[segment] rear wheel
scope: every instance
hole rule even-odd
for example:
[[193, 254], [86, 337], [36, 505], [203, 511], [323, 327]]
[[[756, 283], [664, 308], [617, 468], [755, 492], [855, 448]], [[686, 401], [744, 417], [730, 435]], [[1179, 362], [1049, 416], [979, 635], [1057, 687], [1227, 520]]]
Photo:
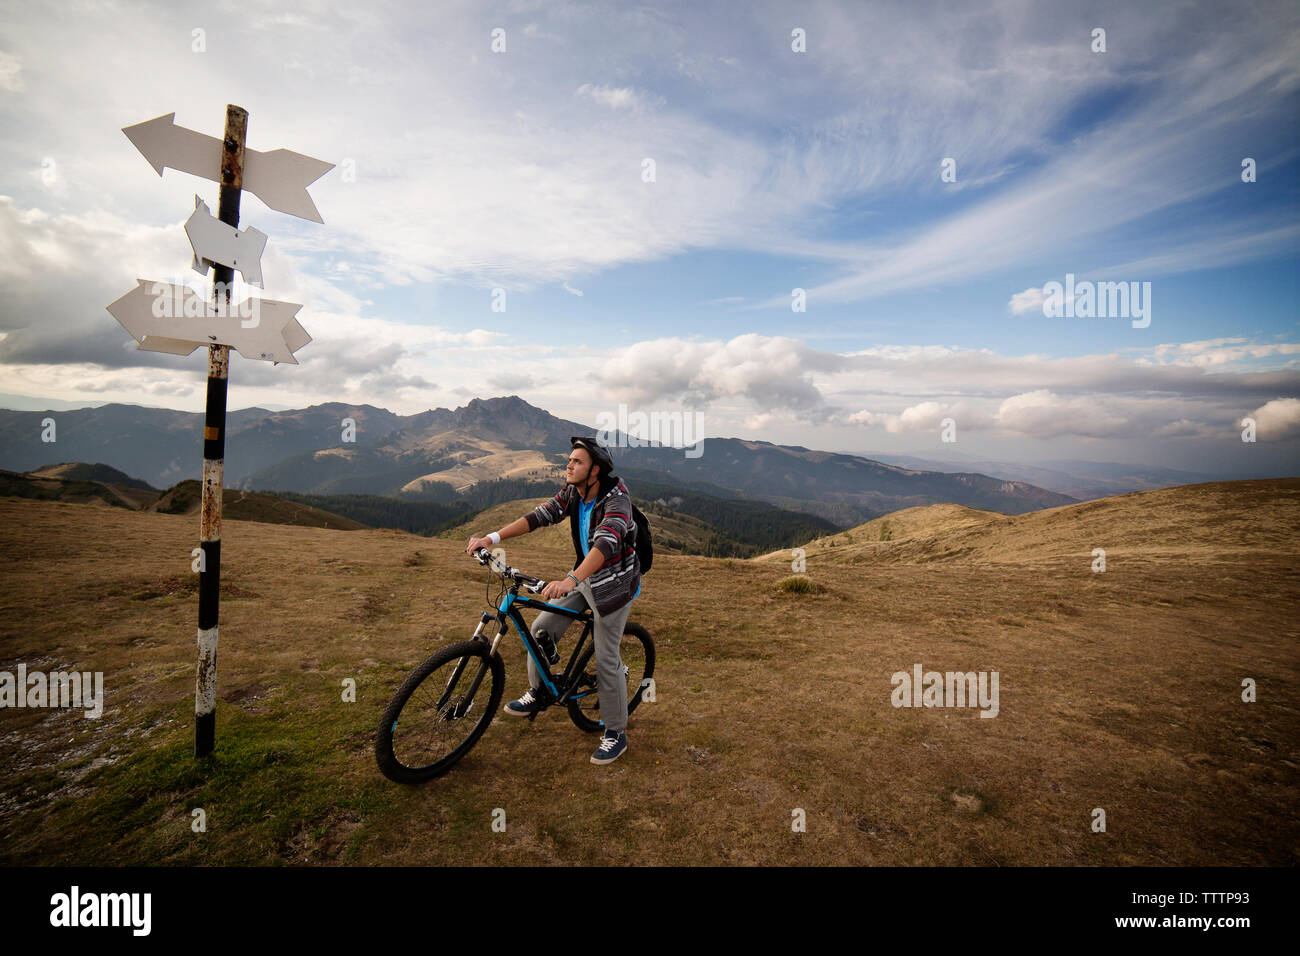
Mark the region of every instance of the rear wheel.
[[[625, 626], [620, 645], [620, 656], [627, 685], [628, 714], [632, 713], [644, 697], [653, 676], [655, 661], [655, 653], [653, 641], [648, 631], [638, 624], [628, 622]], [[581, 677], [572, 697], [567, 701], [567, 710], [574, 723], [583, 730], [594, 733], [603, 729], [604, 725], [601, 721], [593, 642], [583, 652], [577, 664]]]
[[500, 654], [489, 654], [488, 644], [475, 640], [448, 646], [428, 658], [407, 677], [384, 712], [376, 735], [375, 750], [378, 766], [387, 778], [399, 783], [419, 783], [444, 774], [476, 744], [493, 718], [504, 691], [505, 669]]

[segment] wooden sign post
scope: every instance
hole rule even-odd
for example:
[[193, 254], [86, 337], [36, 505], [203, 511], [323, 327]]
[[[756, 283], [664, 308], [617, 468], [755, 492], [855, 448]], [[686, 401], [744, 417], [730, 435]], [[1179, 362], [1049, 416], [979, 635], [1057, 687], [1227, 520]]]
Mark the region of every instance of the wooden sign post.
[[261, 285], [260, 257], [267, 237], [254, 228], [239, 233], [241, 191], [249, 189], [271, 208], [317, 222], [323, 221], [305, 188], [334, 166], [284, 149], [264, 153], [246, 149], [247, 110], [228, 104], [222, 141], [175, 125], [172, 113], [122, 130], [161, 176], [166, 166], [219, 182], [218, 218], [212, 220], [205, 204], [196, 197], [196, 210], [185, 225], [194, 253], [193, 268], [198, 272], [214, 271], [210, 305], [183, 286], [138, 279], [138, 286], [108, 306], [108, 311], [133, 335], [141, 349], [188, 355], [203, 344], [208, 348], [207, 392], [204, 422], [199, 574], [198, 655], [195, 696], [195, 757], [204, 757], [214, 750], [221, 549], [222, 500], [229, 355], [232, 346], [246, 358], [298, 364], [293, 353], [311, 340], [295, 317], [301, 305], [257, 298], [246, 299], [236, 310], [231, 307], [231, 285], [237, 268], [251, 284]]

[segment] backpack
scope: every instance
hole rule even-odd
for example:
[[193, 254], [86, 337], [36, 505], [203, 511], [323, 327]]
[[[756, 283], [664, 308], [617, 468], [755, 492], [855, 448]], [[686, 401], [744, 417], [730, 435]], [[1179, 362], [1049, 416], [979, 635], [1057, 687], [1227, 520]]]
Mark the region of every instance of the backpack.
[[638, 558], [641, 574], [645, 574], [650, 570], [653, 559], [653, 550], [648, 520], [636, 505], [632, 503], [632, 509], [636, 532], [634, 547]]

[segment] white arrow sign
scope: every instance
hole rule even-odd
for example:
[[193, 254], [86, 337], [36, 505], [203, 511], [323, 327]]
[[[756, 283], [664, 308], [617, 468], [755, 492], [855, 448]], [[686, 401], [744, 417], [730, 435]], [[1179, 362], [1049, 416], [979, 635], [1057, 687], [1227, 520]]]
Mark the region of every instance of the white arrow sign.
[[217, 263], [239, 270], [248, 283], [259, 288], [263, 287], [260, 259], [268, 239], [267, 235], [252, 227], [240, 231], [212, 216], [208, 206], [196, 194], [195, 199], [195, 211], [184, 226], [194, 252], [192, 268], [205, 276], [210, 267]]
[[200, 345], [226, 345], [238, 351], [244, 358], [298, 364], [293, 354], [312, 340], [295, 318], [302, 305], [266, 299], [251, 298], [227, 310], [218, 308], [186, 286], [138, 279], [138, 286], [110, 304], [107, 309], [137, 341], [140, 349], [187, 356]]
[[[306, 188], [335, 166], [286, 149], [263, 152], [245, 148], [242, 188], [257, 195], [269, 208], [319, 223], [323, 222]], [[124, 133], [159, 174], [168, 166], [219, 183], [221, 175], [222, 140], [175, 125], [173, 112], [139, 124], [123, 128]]]

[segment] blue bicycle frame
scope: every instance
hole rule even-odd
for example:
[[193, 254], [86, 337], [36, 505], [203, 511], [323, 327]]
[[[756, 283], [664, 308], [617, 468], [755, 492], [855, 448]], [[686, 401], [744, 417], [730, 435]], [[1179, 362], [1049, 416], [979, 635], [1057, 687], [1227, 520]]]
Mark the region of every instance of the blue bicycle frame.
[[[513, 623], [550, 697], [549, 704], [583, 697], [594, 691], [588, 690], [575, 693], [577, 682], [581, 675], [572, 672], [592, 630], [594, 618], [590, 608], [574, 609], [517, 594], [521, 585], [537, 593], [546, 583], [509, 568], [503, 568], [514, 577], [514, 582], [500, 602], [495, 619], [499, 626], [491, 644], [490, 653], [495, 651], [508, 629], [508, 621]], [[577, 621], [584, 620], [584, 627], [562, 675], [557, 678], [543, 657], [527, 623], [518, 611], [525, 608], [549, 611]], [[494, 617], [485, 611], [473, 635], [474, 639], [487, 640], [482, 631]], [[492, 564], [498, 564], [493, 556]]]

